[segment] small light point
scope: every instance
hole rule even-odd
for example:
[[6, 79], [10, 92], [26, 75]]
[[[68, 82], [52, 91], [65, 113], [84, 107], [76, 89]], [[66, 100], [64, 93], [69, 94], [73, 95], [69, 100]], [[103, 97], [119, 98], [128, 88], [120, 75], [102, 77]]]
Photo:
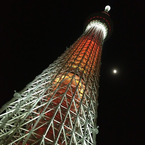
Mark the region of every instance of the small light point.
[[117, 70], [115, 69], [113, 69], [113, 74], [117, 74]]
[[111, 9], [112, 8], [108, 5], [106, 6], [104, 11], [107, 12], [109, 12]]

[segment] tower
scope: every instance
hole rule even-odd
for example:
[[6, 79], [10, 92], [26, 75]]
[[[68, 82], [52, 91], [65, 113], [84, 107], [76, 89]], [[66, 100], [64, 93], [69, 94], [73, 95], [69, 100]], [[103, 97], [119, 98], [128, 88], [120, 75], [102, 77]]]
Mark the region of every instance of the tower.
[[85, 31], [75, 43], [68, 49], [55, 61], [20, 92], [15, 94], [12, 100], [1, 108], [0, 123], [0, 144], [3, 145], [52, 145], [77, 145], [75, 144], [84, 145], [94, 145], [96, 141], [96, 137], [97, 129], [96, 125], [97, 109], [97, 104], [99, 81], [99, 76], [100, 64], [102, 49], [103, 42], [110, 36], [112, 27], [110, 17], [108, 13], [111, 7], [106, 6], [104, 11], [90, 16], [87, 21], [85, 25]]

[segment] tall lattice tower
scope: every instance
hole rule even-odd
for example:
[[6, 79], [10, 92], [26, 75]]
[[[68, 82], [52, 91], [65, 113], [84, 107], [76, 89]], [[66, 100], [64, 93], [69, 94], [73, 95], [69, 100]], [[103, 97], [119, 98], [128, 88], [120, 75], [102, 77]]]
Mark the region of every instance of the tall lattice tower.
[[0, 145], [78, 145], [92, 145], [96, 144], [96, 134], [98, 131], [96, 126], [98, 89], [99, 85], [99, 77], [100, 63], [103, 41], [108, 38], [111, 32], [111, 21], [108, 12], [111, 8], [108, 6], [106, 6], [104, 11], [91, 16], [86, 23], [85, 31], [77, 41], [68, 49], [53, 63], [38, 76], [19, 93], [15, 93], [13, 99], [7, 104], [3, 106], [1, 110], [0, 121]]

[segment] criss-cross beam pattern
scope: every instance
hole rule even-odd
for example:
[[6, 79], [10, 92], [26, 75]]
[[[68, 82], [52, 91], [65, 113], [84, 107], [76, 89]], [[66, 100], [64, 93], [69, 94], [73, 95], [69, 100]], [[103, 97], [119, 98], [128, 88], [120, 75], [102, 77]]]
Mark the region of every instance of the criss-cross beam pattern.
[[[98, 87], [100, 63], [103, 42], [106, 36], [105, 36], [108, 30], [107, 26], [99, 21], [93, 19], [88, 25], [85, 31], [79, 39], [68, 49], [53, 63], [38, 76], [19, 93], [15, 93], [13, 98], [8, 105], [3, 106], [1, 110], [0, 121], [0, 144], [3, 145], [69, 145], [92, 145], [96, 144], [96, 136], [97, 130], [96, 123], [97, 111], [97, 107]], [[100, 27], [101, 24], [104, 27]]]

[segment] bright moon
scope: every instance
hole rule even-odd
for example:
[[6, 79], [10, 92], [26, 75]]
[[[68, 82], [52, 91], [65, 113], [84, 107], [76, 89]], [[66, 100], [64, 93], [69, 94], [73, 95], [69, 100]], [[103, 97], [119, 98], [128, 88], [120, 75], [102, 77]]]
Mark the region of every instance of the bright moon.
[[117, 70], [115, 69], [113, 69], [113, 73], [116, 74], [117, 74]]

